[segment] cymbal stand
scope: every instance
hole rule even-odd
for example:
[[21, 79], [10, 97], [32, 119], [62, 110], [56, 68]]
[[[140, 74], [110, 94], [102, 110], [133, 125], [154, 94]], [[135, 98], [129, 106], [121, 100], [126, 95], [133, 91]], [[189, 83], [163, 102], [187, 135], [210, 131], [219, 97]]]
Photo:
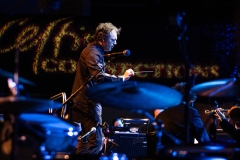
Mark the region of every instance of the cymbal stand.
[[80, 141], [86, 140], [85, 141], [85, 155], [87, 155], [88, 151], [88, 137], [91, 135], [87, 135], [89, 136], [85, 136], [82, 140], [80, 136]]
[[20, 52], [19, 48], [16, 48], [15, 55], [15, 70], [14, 77], [14, 81], [16, 85], [16, 90], [17, 92], [15, 96], [19, 96], [19, 85], [18, 87], [19, 83], [18, 79], [19, 77], [19, 50]]
[[88, 149], [88, 137], [86, 137], [85, 140], [85, 155], [87, 155]]
[[[18, 135], [19, 123], [18, 119], [19, 115], [9, 114], [9, 117], [11, 122], [13, 126], [13, 133], [12, 148], [12, 152], [11, 159], [13, 160], [17, 160], [17, 145]], [[15, 66], [14, 81], [16, 85], [16, 94], [13, 96], [17, 96], [21, 95], [19, 93], [18, 81], [19, 71], [19, 53], [20, 49], [18, 48], [16, 48], [15, 55]]]
[[176, 22], [178, 26], [181, 31], [181, 32], [178, 37], [180, 50], [182, 51], [185, 59], [186, 77], [186, 82], [185, 99], [185, 103], [186, 101], [184, 113], [185, 118], [186, 134], [186, 143], [189, 143], [189, 119], [188, 115], [189, 111], [189, 105], [190, 97], [191, 85], [192, 87], [194, 83], [193, 80], [195, 79], [195, 75], [192, 76], [194, 77], [190, 77], [190, 69], [194, 67], [193, 66], [190, 62], [187, 54], [186, 47], [186, 42], [188, 38], [186, 35], [187, 28], [187, 24], [185, 23], [184, 22], [184, 18], [186, 15], [186, 13], [185, 12], [181, 12], [177, 14], [176, 18]]

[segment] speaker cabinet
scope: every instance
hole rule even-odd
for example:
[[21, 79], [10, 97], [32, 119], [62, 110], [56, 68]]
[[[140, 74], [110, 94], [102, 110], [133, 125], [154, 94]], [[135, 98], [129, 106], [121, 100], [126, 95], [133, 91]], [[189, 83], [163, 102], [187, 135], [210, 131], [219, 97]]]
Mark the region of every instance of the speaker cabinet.
[[147, 154], [147, 145], [146, 134], [144, 133], [137, 133], [122, 132], [118, 132], [114, 133], [114, 142], [118, 144], [118, 146], [112, 149], [114, 153], [124, 154], [128, 157], [126, 158], [132, 158], [145, 157]]

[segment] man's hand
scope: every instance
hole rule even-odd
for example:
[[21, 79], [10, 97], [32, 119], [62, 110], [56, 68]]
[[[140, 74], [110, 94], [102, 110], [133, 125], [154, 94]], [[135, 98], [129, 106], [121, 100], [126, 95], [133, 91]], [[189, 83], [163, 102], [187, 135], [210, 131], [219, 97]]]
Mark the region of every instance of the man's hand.
[[123, 76], [124, 77], [124, 81], [126, 81], [132, 76], [134, 76], [134, 71], [131, 69], [127, 69], [129, 70], [126, 70]]
[[221, 121], [224, 119], [227, 119], [224, 114], [224, 113], [221, 112], [222, 109], [221, 108], [217, 108], [216, 110], [216, 114]]

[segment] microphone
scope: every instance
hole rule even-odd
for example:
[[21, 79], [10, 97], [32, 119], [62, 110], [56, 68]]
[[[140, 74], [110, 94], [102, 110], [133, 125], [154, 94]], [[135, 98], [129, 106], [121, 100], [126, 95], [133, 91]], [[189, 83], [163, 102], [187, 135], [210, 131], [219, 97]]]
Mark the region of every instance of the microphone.
[[108, 54], [106, 54], [103, 56], [109, 57], [122, 56], [129, 56], [130, 55], [130, 51], [126, 49], [127, 50], [125, 50], [121, 52], [116, 52]]
[[81, 137], [78, 138], [79, 142], [80, 141], [86, 138], [92, 134], [92, 133], [96, 132], [96, 128], [94, 127], [92, 127], [90, 131]]

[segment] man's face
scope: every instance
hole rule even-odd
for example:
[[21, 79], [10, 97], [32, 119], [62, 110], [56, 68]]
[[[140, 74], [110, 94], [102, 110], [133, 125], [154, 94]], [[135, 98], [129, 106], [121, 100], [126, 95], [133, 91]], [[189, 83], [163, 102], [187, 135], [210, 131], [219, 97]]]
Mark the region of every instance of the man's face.
[[108, 52], [112, 50], [113, 48], [117, 43], [117, 34], [115, 30], [112, 30], [109, 35], [108, 37], [103, 40], [103, 44], [102, 44], [104, 51]]

